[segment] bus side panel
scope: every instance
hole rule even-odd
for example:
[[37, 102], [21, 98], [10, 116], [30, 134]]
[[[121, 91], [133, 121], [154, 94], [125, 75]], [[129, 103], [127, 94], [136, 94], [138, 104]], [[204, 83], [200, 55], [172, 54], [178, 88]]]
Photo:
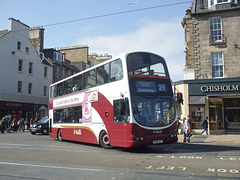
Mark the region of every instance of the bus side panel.
[[128, 135], [127, 128], [127, 123], [113, 123], [108, 125], [109, 129], [109, 133], [111, 136], [111, 146], [123, 147], [127, 147], [127, 139]]
[[97, 144], [98, 144], [97, 138], [95, 134], [91, 129], [86, 126], [73, 126], [61, 125], [62, 134], [62, 138], [65, 140], [75, 141], [82, 142]]
[[92, 105], [94, 109], [98, 112], [105, 126], [109, 137], [110, 143], [111, 147], [112, 146], [126, 147], [127, 141], [127, 134], [126, 123], [114, 123], [113, 120], [113, 106], [105, 96], [99, 92], [98, 97], [99, 98], [98, 102], [93, 102]]
[[52, 126], [52, 132], [49, 132], [49, 136], [53, 138], [57, 138], [57, 132], [58, 128], [53, 128]]
[[98, 144], [97, 138], [94, 132], [90, 129], [85, 127], [80, 127], [82, 128], [78, 128], [73, 130], [73, 134], [75, 141], [85, 142], [87, 143]]

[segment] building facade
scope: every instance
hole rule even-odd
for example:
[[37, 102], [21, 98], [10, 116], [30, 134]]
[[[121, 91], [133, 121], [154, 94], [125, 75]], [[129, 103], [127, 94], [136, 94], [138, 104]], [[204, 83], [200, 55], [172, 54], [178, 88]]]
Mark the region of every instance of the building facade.
[[35, 118], [38, 114], [38, 110], [43, 106], [48, 107], [48, 102], [49, 86], [52, 82], [52, 70], [53, 72], [52, 64], [45, 59], [41, 58], [29, 38], [29, 34], [30, 28], [26, 25], [19, 21], [9, 17], [9, 26], [7, 30], [0, 30], [0, 64], [1, 62], [0, 71], [1, 74], [0, 79], [0, 118], [6, 115], [10, 115], [13, 117]]
[[52, 75], [53, 79], [53, 83], [54, 83], [72, 75], [80, 71], [70, 60], [65, 59], [65, 56], [61, 53], [55, 49], [51, 48], [47, 49], [44, 49], [43, 51], [44, 57], [48, 59], [48, 61], [52, 62], [53, 66], [53, 73]]
[[95, 65], [99, 64], [110, 59], [112, 59], [112, 55], [107, 54], [109, 53], [102, 54], [94, 53], [90, 53], [88, 57], [89, 57], [89, 61], [93, 63]]
[[76, 46], [60, 47], [56, 48], [57, 51], [63, 55], [63, 59], [67, 59], [71, 61], [75, 67], [76, 67], [80, 70], [78, 71], [82, 71], [94, 65], [89, 61], [88, 56], [89, 47], [86, 45], [74, 45]]
[[184, 72], [184, 81], [175, 82], [175, 92], [182, 92], [184, 97], [184, 104], [178, 104], [178, 115], [186, 117], [189, 115], [191, 119], [193, 129], [200, 129], [202, 121], [207, 115], [209, 118], [209, 128], [211, 133], [223, 133], [233, 131], [240, 131], [240, 30], [240, 4], [239, 0], [193, 0], [192, 7], [187, 8], [186, 15], [183, 20], [182, 23], [185, 33], [185, 46], [186, 60]]

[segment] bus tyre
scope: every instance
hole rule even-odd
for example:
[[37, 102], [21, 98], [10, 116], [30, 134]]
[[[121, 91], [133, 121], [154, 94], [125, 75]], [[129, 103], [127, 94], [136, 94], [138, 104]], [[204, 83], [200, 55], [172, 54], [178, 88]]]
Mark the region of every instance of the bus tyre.
[[99, 139], [100, 137], [99, 142], [100, 146], [106, 149], [112, 148], [111, 147], [109, 143], [109, 138], [107, 133], [105, 132], [107, 131], [102, 131], [100, 134], [100, 135]]
[[62, 141], [62, 131], [63, 130], [59, 129], [57, 135], [58, 140], [61, 141]]

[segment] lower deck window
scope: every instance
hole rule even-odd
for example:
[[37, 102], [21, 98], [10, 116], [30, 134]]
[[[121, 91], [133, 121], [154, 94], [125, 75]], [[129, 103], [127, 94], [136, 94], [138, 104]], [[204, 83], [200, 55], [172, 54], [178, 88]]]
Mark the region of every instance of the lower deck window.
[[54, 110], [54, 123], [82, 123], [82, 106], [76, 106], [78, 107], [73, 107], [61, 109]]

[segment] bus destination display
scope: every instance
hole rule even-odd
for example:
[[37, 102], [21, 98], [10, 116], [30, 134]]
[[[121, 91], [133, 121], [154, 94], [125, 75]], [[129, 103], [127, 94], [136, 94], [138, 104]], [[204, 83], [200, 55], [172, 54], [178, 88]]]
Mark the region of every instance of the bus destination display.
[[163, 92], [167, 92], [167, 88], [166, 84], [158, 84], [157, 82], [149, 81], [137, 81], [135, 82], [136, 88], [136, 92], [139, 93], [154, 93]]

